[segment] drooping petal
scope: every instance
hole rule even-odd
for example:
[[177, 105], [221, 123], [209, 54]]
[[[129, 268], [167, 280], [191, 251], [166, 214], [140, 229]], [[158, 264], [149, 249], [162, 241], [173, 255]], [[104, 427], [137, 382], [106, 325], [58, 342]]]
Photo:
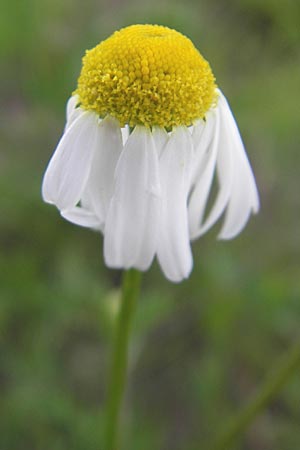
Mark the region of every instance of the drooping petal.
[[67, 210], [61, 212], [61, 216], [70, 222], [74, 223], [74, 224], [93, 229], [98, 230], [100, 230], [100, 223], [98, 217], [92, 212], [82, 207], [77, 207], [77, 206]]
[[198, 180], [200, 175], [205, 167], [210, 156], [210, 152], [209, 151], [213, 136], [214, 132], [215, 122], [215, 116], [214, 112], [209, 111], [206, 116], [206, 120], [200, 120], [193, 126], [192, 137], [194, 148], [195, 155], [193, 167], [191, 174], [191, 181], [194, 185]]
[[70, 126], [83, 111], [80, 107], [77, 107], [77, 106], [79, 102], [79, 97], [78, 95], [74, 95], [69, 98], [69, 99], [67, 103], [66, 110], [66, 121], [65, 130], [67, 130]]
[[66, 131], [63, 135], [49, 163], [43, 180], [42, 191], [43, 198], [46, 202], [55, 204], [61, 210], [69, 209], [76, 205], [79, 201], [87, 180], [89, 173], [93, 154], [97, 145], [98, 121], [97, 114], [85, 111], [80, 114], [80, 115]]
[[198, 147], [199, 146], [201, 142], [201, 138], [203, 134], [205, 127], [206, 123], [207, 125], [207, 120], [206, 120], [201, 119], [196, 122], [190, 130], [192, 135], [193, 143], [195, 151], [197, 151]]
[[219, 106], [221, 118], [228, 131], [228, 140], [230, 140], [231, 145], [233, 170], [232, 171], [232, 184], [230, 196], [226, 212], [225, 220], [219, 236], [220, 239], [230, 239], [236, 236], [244, 227], [251, 213], [256, 213], [259, 208], [259, 198], [254, 176], [249, 162], [247, 157], [241, 137], [234, 118], [225, 97], [220, 92]]
[[129, 126], [127, 125], [125, 125], [122, 129], [121, 127], [122, 140], [123, 146], [125, 145], [129, 136], [130, 132]]
[[152, 134], [155, 144], [156, 149], [158, 154], [158, 157], [160, 157], [166, 145], [169, 138], [169, 136], [165, 129], [160, 127], [155, 126], [152, 130]]
[[187, 200], [191, 170], [191, 162], [193, 159], [193, 145], [191, 136], [188, 130], [183, 127], [178, 127], [171, 135], [160, 159], [160, 169], [162, 189], [162, 204], [157, 254], [159, 263], [164, 273], [168, 279], [174, 282], [178, 282], [187, 277], [190, 273], [193, 264], [189, 238], [187, 210]]
[[66, 107], [66, 119], [69, 120], [72, 114], [78, 103], [78, 95], [73, 95], [68, 99]]
[[154, 256], [157, 245], [157, 234], [161, 202], [161, 193], [159, 175], [158, 158], [151, 132], [144, 127], [137, 126], [129, 137], [120, 158], [116, 169], [114, 194], [111, 201], [105, 225], [104, 242], [104, 255], [106, 263], [109, 267], [124, 268], [134, 267], [141, 270], [146, 270], [150, 265]]
[[114, 182], [114, 172], [123, 147], [122, 144], [122, 138], [119, 123], [117, 120], [109, 116], [107, 116], [101, 123], [98, 128], [98, 143], [91, 164], [91, 168], [84, 193], [90, 204], [91, 209], [94, 211], [100, 222], [104, 227], [104, 224], [111, 198], [112, 198]]
[[231, 140], [231, 135], [226, 124], [220, 117], [219, 132], [219, 139], [217, 151], [217, 170], [219, 189], [218, 194], [210, 211], [207, 217], [202, 225], [198, 227], [197, 233], [197, 237], [199, 237], [212, 227], [220, 217], [224, 211], [228, 203], [232, 191], [233, 177], [233, 159], [232, 150], [233, 144]]
[[217, 157], [219, 138], [219, 133], [220, 123], [218, 110], [214, 109], [207, 114], [205, 126], [200, 139], [196, 153], [196, 159], [198, 159], [198, 170], [194, 176], [194, 186], [189, 199], [188, 209], [189, 217], [189, 227], [191, 240], [198, 237], [199, 230], [202, 223], [214, 175]]

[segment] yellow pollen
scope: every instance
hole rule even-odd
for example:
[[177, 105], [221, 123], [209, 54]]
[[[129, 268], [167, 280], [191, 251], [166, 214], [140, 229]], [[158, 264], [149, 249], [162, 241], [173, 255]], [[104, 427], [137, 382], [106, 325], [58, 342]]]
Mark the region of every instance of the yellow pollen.
[[83, 59], [83, 65], [75, 93], [79, 96], [81, 107], [99, 114], [102, 118], [109, 114], [119, 120], [121, 126], [127, 124], [131, 127], [142, 125], [150, 127], [155, 125], [169, 129], [175, 126], [185, 125], [189, 126], [197, 119], [203, 118], [213, 103], [216, 97], [216, 88], [214, 76], [208, 63], [201, 55], [189, 39], [177, 31], [159, 25], [133, 25], [120, 30], [91, 50], [87, 51]]

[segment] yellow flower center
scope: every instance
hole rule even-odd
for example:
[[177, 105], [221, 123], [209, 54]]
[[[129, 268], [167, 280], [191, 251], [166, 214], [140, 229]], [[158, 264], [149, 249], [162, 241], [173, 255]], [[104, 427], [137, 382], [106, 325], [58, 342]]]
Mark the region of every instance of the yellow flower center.
[[197, 119], [203, 118], [215, 99], [216, 93], [215, 79], [208, 63], [200, 54], [189, 39], [180, 33], [166, 27], [155, 25], [133, 25], [116, 32], [110, 37], [91, 50], [87, 51], [83, 59], [83, 66], [75, 93], [79, 96], [81, 107], [87, 110], [94, 111], [103, 117], [109, 114], [119, 120], [122, 127], [126, 124], [132, 127], [139, 124], [147, 126], [155, 125], [169, 129], [174, 126], [184, 125], [189, 126]]

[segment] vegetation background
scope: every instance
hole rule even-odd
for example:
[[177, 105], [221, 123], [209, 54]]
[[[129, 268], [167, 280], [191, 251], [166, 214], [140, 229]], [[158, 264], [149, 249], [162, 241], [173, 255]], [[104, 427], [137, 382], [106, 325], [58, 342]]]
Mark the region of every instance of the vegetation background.
[[[189, 280], [178, 285], [169, 284], [155, 264], [145, 276], [136, 318], [131, 359], [130, 381], [123, 420], [124, 450], [202, 450], [213, 439], [229, 417], [245, 404], [277, 362], [299, 338], [300, 304], [299, 149], [300, 3], [293, 0], [201, 0], [154, 0], [150, 2], [135, 0], [12, 0], [2, 1], [0, 20], [1, 63], [0, 180], [1, 197], [0, 312], [1, 341], [0, 392], [0, 450], [101, 450], [103, 407], [112, 326], [117, 307], [120, 273], [105, 268], [102, 257], [102, 238], [97, 234], [65, 222], [54, 208], [41, 202], [40, 188], [43, 172], [63, 129], [65, 104], [76, 83], [84, 51], [107, 37], [115, 30], [133, 23], [156, 23], [175, 28], [190, 37], [211, 64], [219, 85], [230, 101], [238, 122], [256, 175], [261, 197], [261, 212], [233, 242], [216, 242], [217, 227], [193, 245], [195, 267]], [[300, 375], [299, 371], [271, 405], [254, 423], [236, 446], [240, 450], [295, 450], [300, 447]]]

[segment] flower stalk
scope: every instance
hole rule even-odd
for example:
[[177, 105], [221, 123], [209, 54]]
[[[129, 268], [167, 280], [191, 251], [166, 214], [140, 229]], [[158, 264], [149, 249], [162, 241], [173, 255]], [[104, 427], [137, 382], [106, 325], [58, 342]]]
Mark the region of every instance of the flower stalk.
[[229, 450], [241, 435], [252, 423], [257, 416], [264, 411], [277, 395], [291, 377], [300, 366], [300, 344], [298, 341], [290, 350], [281, 362], [275, 372], [274, 371], [262, 386], [254, 397], [245, 408], [228, 422], [223, 432], [211, 447], [208, 448], [211, 450]]
[[120, 413], [126, 385], [126, 379], [128, 364], [128, 353], [129, 343], [136, 303], [140, 288], [141, 272], [131, 269], [123, 273], [121, 304], [117, 319], [113, 345], [112, 363], [109, 375], [109, 382], [107, 395], [105, 441], [105, 450], [115, 450], [119, 449], [118, 442], [118, 433]]

